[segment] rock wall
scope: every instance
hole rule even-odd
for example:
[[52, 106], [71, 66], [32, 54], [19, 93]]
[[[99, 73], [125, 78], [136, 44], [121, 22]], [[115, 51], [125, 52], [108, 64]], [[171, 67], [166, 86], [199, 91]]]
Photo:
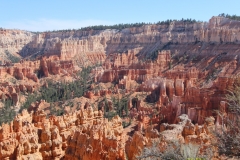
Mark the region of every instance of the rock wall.
[[20, 92], [24, 93], [28, 92], [26, 93], [33, 93], [39, 86], [35, 84], [29, 84], [25, 83], [12, 85], [8, 83], [0, 83], [0, 100], [12, 99], [13, 100], [13, 104], [16, 105], [19, 101]]
[[3, 124], [0, 129], [0, 159], [36, 159], [40, 160], [55, 159], [92, 159], [90, 160], [99, 159], [125, 159], [125, 145], [123, 139], [124, 137], [122, 123], [121, 119], [117, 116], [110, 121], [103, 118], [103, 113], [100, 111], [94, 111], [90, 106], [88, 108], [69, 114], [58, 117], [52, 116], [47, 120], [46, 115], [43, 111], [38, 111], [29, 113], [25, 110], [20, 114], [18, 114], [14, 120], [9, 124]]
[[[137, 54], [142, 55], [146, 55], [158, 50], [169, 48], [174, 53], [183, 53], [187, 52], [194, 53], [208, 54], [213, 52], [210, 51], [211, 45], [215, 43], [220, 44], [212, 49], [220, 53], [225, 49], [228, 44], [229, 52], [236, 52], [236, 48], [240, 38], [239, 30], [240, 22], [221, 17], [213, 17], [207, 22], [200, 22], [192, 23], [176, 21], [169, 24], [157, 25], [145, 25], [141, 27], [134, 27], [121, 30], [112, 30], [108, 29], [104, 30], [95, 30], [85, 31], [77, 30], [67, 31], [49, 32], [34, 34], [29, 32], [14, 30], [1, 30], [1, 34], [2, 34], [0, 43], [2, 47], [2, 51], [7, 50], [15, 52], [19, 52], [21, 56], [26, 57], [32, 55], [44, 55], [48, 56], [53, 55], [57, 55], [65, 59], [74, 57], [83, 63], [90, 64], [104, 61], [104, 56], [114, 53], [119, 52], [121, 53], [133, 49], [138, 49]], [[93, 55], [99, 55], [93, 59]]]
[[163, 70], [169, 67], [169, 62], [171, 61], [170, 56], [170, 51], [165, 51], [158, 52], [158, 56], [157, 61], [153, 62], [149, 60], [145, 62], [139, 61], [136, 56], [136, 52], [137, 51], [133, 50], [132, 51], [128, 51], [128, 53], [118, 54], [112, 54], [107, 57], [105, 62], [103, 65], [103, 73], [99, 75], [96, 74], [97, 77], [94, 79], [98, 79], [99, 81], [106, 82], [111, 82], [115, 81], [116, 82], [122, 80], [122, 79], [133, 80], [140, 82], [142, 82], [152, 77], [158, 76]]
[[6, 51], [10, 53], [8, 54], [15, 56], [20, 56], [16, 53], [19, 53], [30, 41], [31, 43], [34, 34], [30, 32], [18, 30], [12, 30], [4, 29], [0, 29], [0, 59], [3, 63], [4, 60], [9, 60], [9, 55], [7, 55]]
[[39, 71], [43, 74], [42, 76], [48, 77], [49, 74], [58, 75], [62, 75], [60, 74], [67, 75], [71, 75], [74, 71], [75, 73], [75, 68], [73, 62], [73, 60], [62, 60], [57, 56], [50, 56], [49, 58], [45, 57], [41, 58], [40, 62]]
[[[6, 49], [11, 53], [18, 53], [23, 57], [34, 57], [43, 55], [48, 56], [55, 55], [60, 56], [62, 60], [74, 58], [74, 59], [78, 64], [85, 65], [100, 63], [104, 63], [105, 56], [114, 53], [123, 53], [129, 50], [135, 50], [135, 54], [143, 57], [152, 53], [158, 50], [163, 50], [167, 49], [171, 50], [172, 54], [185, 54], [198, 55], [198, 59], [202, 56], [218, 54], [226, 52], [235, 54], [237, 53], [240, 37], [239, 30], [240, 22], [222, 17], [213, 17], [207, 22], [199, 22], [193, 23], [176, 21], [169, 24], [155, 25], [145, 25], [141, 27], [134, 27], [121, 30], [112, 30], [108, 29], [104, 30], [94, 30], [86, 31], [76, 30], [68, 31], [48, 32], [35, 34], [30, 32], [15, 30], [1, 30], [0, 33], [2, 35], [0, 41], [0, 52], [3, 56]], [[3, 60], [7, 58], [4, 55]]]
[[70, 74], [74, 72], [75, 70], [75, 68], [72, 60], [62, 60], [57, 56], [51, 56], [49, 57], [43, 57], [39, 60], [33, 61], [29, 61], [23, 60], [19, 63], [16, 63], [8, 65], [4, 65], [0, 66], [0, 75], [2, 76], [6, 74], [8, 74], [15, 77], [17, 79], [22, 80], [25, 78], [31, 79], [36, 82], [38, 82], [37, 72], [41, 71], [44, 74], [41, 76], [46, 76], [46, 77], [50, 74], [55, 74], [53, 75], [62, 74]]

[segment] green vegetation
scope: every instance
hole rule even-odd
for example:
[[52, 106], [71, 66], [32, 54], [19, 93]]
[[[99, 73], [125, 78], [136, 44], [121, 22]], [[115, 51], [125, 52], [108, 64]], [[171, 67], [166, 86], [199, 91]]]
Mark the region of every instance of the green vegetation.
[[201, 21], [197, 21], [194, 19], [189, 18], [191, 19], [186, 18], [188, 19], [181, 18], [183, 19], [179, 20], [173, 20], [169, 19], [165, 21], [160, 21], [155, 24], [160, 25], [168, 25], [173, 22], [175, 21], [176, 22], [193, 23], [199, 22]]
[[8, 50], [5, 50], [5, 55], [6, 53], [7, 59], [8, 59], [13, 63], [18, 63], [20, 60], [20, 58], [12, 55]]
[[[192, 23], [200, 22], [202, 21], [197, 21], [194, 19], [183, 19], [183, 18], [180, 20], [175, 20], [169, 19], [164, 21], [160, 21], [156, 23], [148, 23], [144, 22], [136, 23], [130, 23], [110, 25], [97, 25], [93, 26], [83, 27], [79, 29], [69, 29], [61, 30], [45, 31], [48, 32], [64, 32], [77, 31], [81, 30], [84, 31], [97, 30], [114, 29], [121, 30], [126, 28], [135, 27], [141, 27], [145, 25], [154, 25], [152, 24], [161, 25], [171, 25], [169, 24], [173, 22], [177, 22]], [[36, 34], [41, 33], [39, 32], [32, 32]]]
[[229, 157], [234, 157], [231, 159], [239, 159], [240, 157], [240, 85], [238, 81], [236, 84], [235, 82], [234, 88], [228, 91], [228, 93], [225, 98], [227, 102], [228, 108], [228, 117], [224, 112], [226, 111], [222, 110], [216, 112], [218, 113], [221, 120], [221, 122], [223, 122], [220, 127], [216, 130], [217, 144], [216, 144], [218, 148], [221, 155], [225, 155]]
[[159, 50], [156, 50], [152, 52], [153, 53], [148, 54], [146, 58], [152, 60], [156, 60], [158, 56]]
[[[82, 70], [78, 75], [78, 79], [72, 82], [63, 83], [57, 82], [59, 83], [55, 83], [51, 81], [48, 82], [48, 86], [47, 87], [43, 87], [38, 91], [40, 92], [34, 92], [33, 94], [29, 94], [25, 102], [20, 108], [19, 112], [22, 112], [23, 109], [28, 109], [28, 108], [31, 104], [32, 103], [37, 101], [44, 100], [51, 103], [50, 108], [51, 114], [57, 115], [61, 115], [63, 114], [63, 110], [62, 108], [57, 110], [55, 108], [51, 102], [65, 101], [76, 97], [81, 97], [87, 91], [89, 87], [92, 82], [91, 81], [90, 73], [92, 68], [91, 67], [87, 67], [82, 69]], [[10, 107], [14, 105], [13, 104], [12, 100], [2, 100], [3, 106], [4, 107], [0, 109], [0, 124], [5, 123], [11, 122], [17, 113]]]
[[201, 151], [201, 148], [206, 146], [202, 145], [194, 144], [191, 143], [187, 144], [181, 144], [177, 141], [172, 141], [174, 142], [169, 142], [164, 151], [160, 151], [159, 148], [158, 143], [160, 142], [154, 142], [152, 146], [148, 147], [144, 147], [144, 148], [140, 156], [137, 157], [138, 160], [160, 160], [158, 159], [165, 160], [205, 160], [212, 159], [213, 155], [213, 149], [211, 148], [209, 148], [205, 151]]
[[12, 121], [16, 114], [17, 113], [13, 110], [12, 105], [13, 107], [13, 101], [9, 99], [5, 100], [3, 100], [2, 103], [3, 103], [3, 107], [1, 108], [0, 109], [0, 125], [2, 125], [2, 123], [8, 123]]
[[172, 62], [170, 60], [169, 65], [169, 69], [173, 68], [172, 67]]
[[222, 69], [220, 66], [219, 68], [215, 68], [213, 71], [208, 73], [206, 77], [206, 83], [210, 83], [208, 82], [215, 80], [218, 76], [218, 75], [222, 70]]
[[[121, 117], [125, 117], [127, 116], [128, 118], [128, 98], [127, 96], [125, 97], [120, 98], [122, 99], [117, 99], [113, 98], [113, 105], [114, 105], [118, 115]], [[125, 114], [122, 113], [125, 112]]]
[[[109, 103], [110, 101], [105, 97], [99, 104], [100, 107], [102, 103], [104, 104], [104, 117], [109, 119], [110, 120], [115, 116], [117, 115], [122, 118], [128, 117], [129, 116], [128, 105], [128, 100], [129, 100], [128, 96], [124, 96], [126, 97], [119, 98], [111, 97], [111, 101], [112, 105], [113, 108], [110, 109]], [[131, 118], [130, 121], [126, 122], [124, 120], [122, 124], [124, 128], [129, 127], [127, 126], [131, 125]], [[98, 108], [100, 109], [102, 108]]]
[[39, 91], [29, 95], [26, 101], [21, 107], [20, 112], [24, 109], [27, 109], [30, 105], [32, 102], [39, 101], [42, 99], [48, 102], [53, 102], [64, 101], [75, 98], [76, 97], [81, 97], [88, 89], [91, 83], [91, 79], [90, 74], [92, 68], [90, 67], [85, 67], [87, 68], [83, 68], [81, 72], [79, 74], [78, 79], [72, 82], [60, 83], [62, 82], [55, 83], [51, 81], [48, 82], [48, 86], [46, 87], [42, 87]]
[[217, 16], [228, 18], [234, 20], [240, 21], [240, 16], [235, 15], [231, 15], [223, 13], [222, 13]]
[[60, 116], [64, 114], [64, 110], [65, 109], [61, 108], [57, 110], [55, 106], [54, 107], [53, 103], [50, 103], [50, 114], [53, 115]]
[[112, 105], [113, 107], [111, 111], [110, 110], [109, 101], [106, 97], [99, 103], [99, 107], [102, 102], [104, 105], [104, 117], [110, 119], [111, 119], [116, 115], [117, 115], [122, 118], [127, 117], [128, 117], [129, 113], [128, 108], [128, 96], [124, 96], [126, 97], [119, 98], [117, 99], [114, 97], [111, 98]]
[[131, 118], [129, 122], [127, 122], [123, 121], [122, 124], [123, 128], [125, 128], [131, 125]]

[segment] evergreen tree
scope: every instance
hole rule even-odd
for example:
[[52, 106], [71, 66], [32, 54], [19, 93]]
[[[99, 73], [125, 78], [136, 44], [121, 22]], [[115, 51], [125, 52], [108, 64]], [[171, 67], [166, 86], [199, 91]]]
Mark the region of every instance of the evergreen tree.
[[8, 100], [3, 100], [2, 103], [3, 103], [3, 107], [0, 110], [0, 125], [2, 125], [2, 123], [8, 123], [12, 121], [16, 114], [16, 113], [13, 108], [12, 105], [13, 107], [13, 101], [10, 99], [6, 99]]

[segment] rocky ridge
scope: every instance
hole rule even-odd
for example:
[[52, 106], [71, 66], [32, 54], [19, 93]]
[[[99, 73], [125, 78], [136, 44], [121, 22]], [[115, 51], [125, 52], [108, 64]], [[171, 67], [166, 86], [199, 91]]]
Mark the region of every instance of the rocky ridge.
[[25, 31], [17, 30], [0, 29], [0, 59], [3, 64], [4, 61], [8, 61], [11, 57], [8, 56], [14, 56], [19, 57], [18, 53], [30, 42], [31, 42], [34, 35], [33, 33]]
[[[238, 44], [240, 38], [239, 31], [239, 22], [222, 17], [213, 17], [207, 22], [201, 22], [191, 23], [179, 21], [175, 21], [169, 24], [159, 25], [145, 25], [141, 27], [134, 27], [121, 30], [93, 30], [87, 31], [79, 30], [52, 32], [48, 32], [35, 34], [23, 31], [15, 36], [0, 36], [3, 37], [8, 37], [9, 40], [2, 40], [2, 49], [6, 49], [10, 51], [15, 48], [20, 49], [19, 54], [24, 57], [35, 55], [35, 56], [40, 55], [57, 55], [63, 58], [73, 58], [73, 57], [81, 63], [90, 64], [103, 62], [105, 55], [118, 52], [122, 52], [133, 49], [138, 49], [137, 55], [147, 55], [157, 50], [165, 49], [167, 47], [175, 54], [179, 53], [182, 54], [186, 52], [194, 54], [202, 54], [200, 55], [221, 53], [226, 51], [232, 53], [236, 53], [237, 51], [236, 44]], [[211, 44], [215, 43], [220, 44], [212, 48]], [[9, 30], [4, 32], [18, 32]], [[10, 41], [16, 41], [17, 44], [9, 42]], [[18, 37], [22, 37], [23, 40], [18, 40]], [[24, 32], [26, 35], [22, 36]]]

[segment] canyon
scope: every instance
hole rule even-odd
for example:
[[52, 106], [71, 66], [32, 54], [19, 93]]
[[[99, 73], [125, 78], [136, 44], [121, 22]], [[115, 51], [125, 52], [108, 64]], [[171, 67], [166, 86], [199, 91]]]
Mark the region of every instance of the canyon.
[[[106, 159], [113, 160], [138, 159], [144, 156], [144, 150], [155, 145], [161, 152], [165, 152], [170, 144], [177, 142], [185, 152], [190, 145], [192, 151], [197, 148], [199, 156], [209, 159], [207, 152], [207, 148], [212, 150], [213, 154], [210, 159], [222, 159], [213, 143], [215, 139], [213, 133], [217, 126], [222, 124], [222, 118], [215, 112], [220, 110], [227, 116], [232, 116], [229, 112], [225, 96], [238, 82], [240, 70], [239, 64], [240, 44], [240, 21], [233, 20], [223, 17], [213, 17], [207, 22], [196, 22], [174, 21], [168, 24], [151, 24], [119, 30], [115, 29], [97, 30], [76, 30], [35, 33], [27, 31], [0, 29], [0, 53], [1, 57], [0, 74], [0, 97], [1, 103], [0, 107], [3, 111], [6, 100], [12, 100], [12, 107], [17, 115], [7, 123], [3, 123], [0, 129], [0, 159], [87, 159]], [[26, 109], [20, 108], [32, 94], [44, 94], [40, 88], [50, 88], [51, 82], [58, 84], [72, 83], [84, 78], [78, 75], [90, 66], [91, 71], [87, 73], [88, 79], [74, 88], [83, 88], [83, 97], [70, 98], [76, 93], [72, 92], [68, 99], [62, 98], [60, 102], [44, 100], [33, 102]], [[58, 109], [63, 108], [62, 113], [54, 116], [52, 106]], [[61, 94], [70, 85], [66, 84], [62, 89], [58, 89]], [[19, 62], [14, 62], [14, 57], [19, 58]]]

